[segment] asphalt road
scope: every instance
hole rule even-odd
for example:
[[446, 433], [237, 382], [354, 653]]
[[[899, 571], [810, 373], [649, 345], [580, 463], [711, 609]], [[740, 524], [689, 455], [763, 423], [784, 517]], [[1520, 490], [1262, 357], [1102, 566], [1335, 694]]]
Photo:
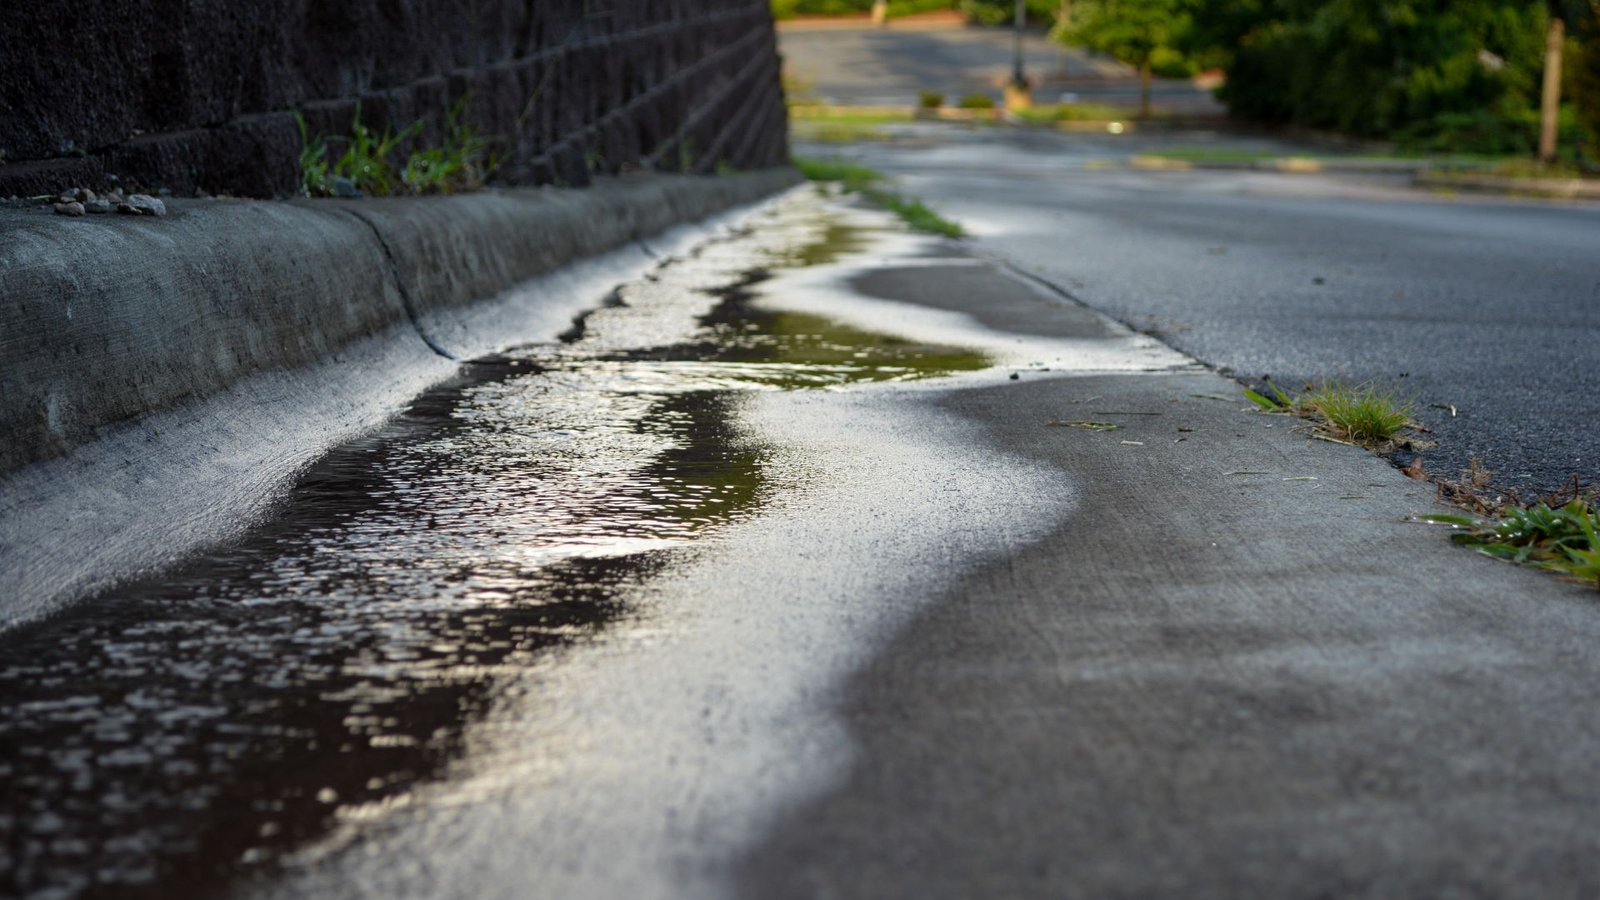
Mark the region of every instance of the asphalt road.
[[[1002, 84], [1012, 73], [1014, 51], [1012, 31], [1004, 28], [925, 26], [892, 22], [889, 28], [824, 26], [786, 23], [779, 28], [780, 49], [785, 59], [785, 70], [821, 102], [854, 105], [914, 105], [923, 91], [939, 91], [951, 105], [968, 94], [981, 93], [999, 100]], [[1131, 107], [1139, 103], [1139, 84], [1135, 71], [1113, 59], [1058, 45], [1039, 32], [1026, 32], [1023, 43], [1025, 72], [1036, 85], [1034, 96], [1038, 102], [1056, 102], [1064, 99]], [[1183, 80], [1156, 79], [1152, 89], [1152, 104], [1159, 110], [1190, 115], [1218, 115], [1223, 109], [1208, 90]]]
[[[1013, 131], [964, 132], [929, 125], [912, 140], [851, 146], [842, 152], [901, 178], [906, 189], [970, 228], [977, 247], [1047, 278], [1083, 301], [1208, 363], [1246, 377], [1269, 376], [1286, 385], [1335, 380], [1379, 385], [1415, 401], [1415, 414], [1439, 445], [1423, 454], [1427, 469], [1452, 477], [1474, 457], [1494, 471], [1496, 484], [1531, 494], [1559, 489], [1572, 477], [1600, 480], [1600, 205], [1437, 196], [1410, 190], [1402, 177], [1135, 171], [1118, 165], [1132, 152], [1165, 147], [1264, 148], [1272, 143], [1203, 133], [1113, 137]], [[841, 153], [831, 146], [800, 148], [808, 153]]]

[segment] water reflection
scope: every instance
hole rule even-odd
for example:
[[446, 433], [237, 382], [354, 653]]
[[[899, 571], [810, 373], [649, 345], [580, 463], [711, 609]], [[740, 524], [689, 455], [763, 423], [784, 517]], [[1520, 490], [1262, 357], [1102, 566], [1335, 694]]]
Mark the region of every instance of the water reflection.
[[928, 377], [988, 365], [981, 355], [868, 334], [817, 317], [753, 309], [748, 290], [764, 276], [748, 267], [812, 264], [859, 246], [864, 236], [838, 223], [812, 221], [800, 240], [780, 234], [732, 251], [724, 244], [623, 289], [563, 341], [467, 364], [459, 381], [426, 394], [381, 432], [339, 449], [305, 473], [273, 520], [229, 546], [8, 635], [0, 643], [0, 893], [31, 897], [174, 897], [208, 895], [365, 810], [400, 801], [420, 782], [443, 776], [508, 672], [600, 634], [606, 623], [631, 614], [628, 598], [707, 530], [754, 513], [764, 499], [763, 448], [748, 442], [731, 423], [745, 392]]

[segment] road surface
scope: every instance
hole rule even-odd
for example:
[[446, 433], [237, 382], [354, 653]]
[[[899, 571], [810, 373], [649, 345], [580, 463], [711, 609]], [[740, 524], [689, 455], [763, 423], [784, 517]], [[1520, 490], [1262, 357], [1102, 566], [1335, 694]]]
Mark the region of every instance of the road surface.
[[1297, 175], [1218, 171], [1140, 171], [1121, 167], [1130, 154], [1159, 149], [1272, 150], [1275, 142], [1196, 132], [1095, 137], [1014, 131], [969, 132], [919, 125], [911, 141], [801, 148], [811, 154], [843, 153], [901, 178], [906, 190], [969, 227], [979, 248], [1052, 280], [1081, 300], [1204, 361], [1248, 378], [1270, 377], [1289, 387], [1333, 380], [1373, 384], [1415, 401], [1415, 413], [1438, 446], [1422, 453], [1427, 469], [1452, 478], [1475, 458], [1494, 472], [1495, 483], [1530, 497], [1563, 488], [1574, 474], [1587, 483], [1600, 478], [1600, 205], [1450, 197], [1412, 191], [1403, 176]]
[[[785, 60], [785, 72], [815, 101], [832, 104], [913, 106], [924, 91], [939, 91], [950, 105], [975, 92], [999, 101], [1003, 82], [1013, 74], [1013, 34], [1009, 29], [941, 24], [930, 25], [892, 21], [888, 29], [868, 26], [841, 27], [835, 23], [783, 23], [779, 29], [780, 48]], [[1025, 73], [1035, 85], [1036, 102], [1076, 101], [1137, 108], [1140, 90], [1136, 71], [1112, 59], [1056, 44], [1041, 32], [1028, 31], [1023, 42]], [[1217, 116], [1224, 110], [1208, 90], [1186, 80], [1155, 79], [1151, 100], [1158, 111], [1193, 116]]]

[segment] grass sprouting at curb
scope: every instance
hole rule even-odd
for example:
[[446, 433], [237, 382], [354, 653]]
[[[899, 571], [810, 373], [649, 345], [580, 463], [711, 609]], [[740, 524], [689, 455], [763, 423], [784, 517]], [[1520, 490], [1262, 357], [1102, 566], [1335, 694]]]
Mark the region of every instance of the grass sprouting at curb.
[[[386, 196], [396, 193], [450, 193], [481, 188], [498, 164], [491, 152], [492, 141], [473, 130], [465, 118], [469, 97], [464, 95], [448, 110], [445, 140], [437, 146], [413, 147], [403, 166], [395, 163], [399, 150], [423, 131], [423, 121], [414, 122], [396, 133], [386, 128], [380, 135], [362, 122], [358, 104], [349, 136], [312, 135], [303, 115], [295, 113], [302, 141], [300, 160], [303, 193], [309, 196]], [[343, 152], [330, 162], [331, 143], [343, 144]]]
[[943, 217], [915, 198], [910, 198], [880, 186], [885, 179], [881, 173], [867, 167], [835, 160], [794, 157], [794, 164], [810, 181], [837, 183], [847, 192], [856, 193], [894, 213], [914, 230], [955, 238], [963, 237], [964, 231], [959, 224]]
[[837, 182], [848, 192], [859, 192], [881, 181], [884, 177], [878, 172], [868, 167], [836, 160], [795, 157], [793, 161], [796, 167], [808, 180], [820, 182]]
[[1420, 521], [1456, 528], [1451, 541], [1497, 558], [1558, 572], [1600, 588], [1600, 510], [1582, 498], [1575, 498], [1561, 507], [1542, 503], [1527, 507], [1508, 507], [1500, 517], [1492, 519], [1443, 514], [1417, 516]]
[[1293, 398], [1275, 384], [1266, 382], [1267, 394], [1246, 388], [1244, 396], [1264, 411], [1289, 414], [1310, 420], [1322, 435], [1373, 449], [1390, 449], [1398, 435], [1404, 430], [1417, 427], [1411, 417], [1412, 403], [1400, 401], [1393, 393], [1367, 385], [1351, 385], [1335, 382], [1312, 388]]
[[490, 154], [491, 141], [474, 130], [466, 120], [468, 96], [464, 95], [447, 111], [447, 129], [444, 143], [440, 146], [418, 149], [411, 154], [401, 174], [402, 181], [416, 193], [447, 193], [481, 188], [496, 166], [496, 161]]
[[[1448, 514], [1417, 515], [1416, 520], [1456, 528], [1451, 541], [1497, 558], [1557, 572], [1600, 588], [1600, 501], [1590, 496], [1575, 496], [1561, 506], [1550, 500], [1523, 507], [1511, 504], [1487, 508], [1475, 492], [1457, 484], [1453, 490], [1476, 500], [1478, 509], [1496, 513], [1482, 517]], [[1307, 389], [1300, 396], [1291, 396], [1269, 380], [1263, 392], [1245, 388], [1244, 396], [1264, 411], [1294, 415], [1311, 420], [1321, 435], [1383, 452], [1410, 444], [1414, 450], [1424, 444], [1397, 439], [1403, 431], [1420, 428], [1411, 418], [1412, 403], [1399, 401], [1394, 394], [1366, 385], [1351, 386], [1335, 382]], [[1474, 489], [1486, 486], [1489, 473], [1474, 462], [1472, 470], [1463, 475]]]
[[888, 191], [876, 188], [869, 188], [862, 192], [865, 197], [884, 206], [897, 215], [914, 230], [955, 238], [961, 238], [965, 233], [959, 224], [939, 215], [919, 200], [907, 198]]
[[363, 192], [373, 196], [389, 196], [402, 181], [390, 158], [401, 144], [415, 137], [421, 130], [422, 122], [413, 123], [397, 133], [386, 127], [380, 136], [362, 123], [358, 104], [352, 125], [351, 134], [345, 141], [346, 150], [333, 164], [333, 176], [347, 179]]
[[313, 139], [310, 134], [308, 124], [301, 113], [295, 111], [294, 115], [302, 141], [302, 148], [300, 156], [300, 166], [302, 174], [302, 191], [311, 197], [331, 194], [330, 165], [327, 159], [328, 148], [327, 139], [323, 136], [319, 135]]

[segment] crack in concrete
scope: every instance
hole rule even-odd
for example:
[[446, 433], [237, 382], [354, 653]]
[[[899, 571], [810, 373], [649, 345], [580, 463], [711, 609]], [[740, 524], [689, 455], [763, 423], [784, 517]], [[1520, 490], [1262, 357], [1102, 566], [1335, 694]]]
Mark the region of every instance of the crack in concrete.
[[383, 252], [409, 322], [420, 338], [434, 353], [453, 361], [460, 361], [459, 357], [451, 353], [435, 340], [423, 326], [414, 301], [407, 288], [392, 249], [378, 226], [358, 210], [342, 210], [346, 213], [366, 225], [372, 232]]

